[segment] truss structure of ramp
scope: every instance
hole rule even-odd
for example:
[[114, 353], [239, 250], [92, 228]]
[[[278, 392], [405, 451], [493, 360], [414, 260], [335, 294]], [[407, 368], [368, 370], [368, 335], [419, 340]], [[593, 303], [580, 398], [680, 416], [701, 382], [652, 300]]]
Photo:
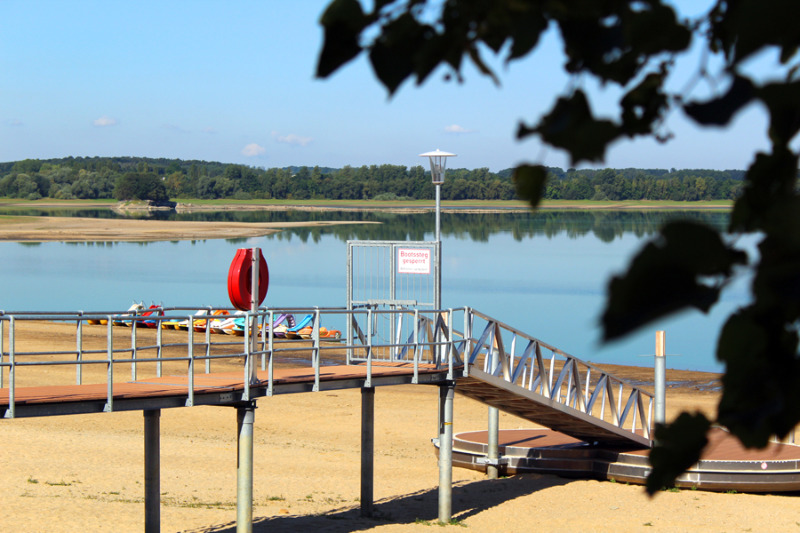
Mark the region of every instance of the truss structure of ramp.
[[651, 448], [651, 425], [654, 401], [653, 395], [600, 369], [499, 321], [474, 310], [470, 310], [468, 328], [470, 339], [465, 357], [466, 365], [463, 376], [458, 379], [457, 392], [504, 411], [537, 423], [584, 441], [624, 447]]

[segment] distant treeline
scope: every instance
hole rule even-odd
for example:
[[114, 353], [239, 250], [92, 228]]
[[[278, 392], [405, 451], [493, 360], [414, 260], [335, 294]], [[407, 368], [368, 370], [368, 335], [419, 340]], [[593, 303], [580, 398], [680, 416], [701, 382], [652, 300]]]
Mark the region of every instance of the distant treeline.
[[[435, 195], [429, 172], [422, 166], [377, 165], [341, 168], [313, 167], [260, 168], [206, 161], [125, 157], [60, 158], [0, 163], [0, 197], [35, 199], [46, 197], [61, 199], [160, 199], [171, 198], [224, 199], [292, 199], [296, 200], [317, 199], [370, 200], [432, 199]], [[549, 199], [590, 200], [662, 200], [685, 201], [733, 199], [740, 193], [744, 171], [640, 169], [567, 170], [551, 167], [545, 197]], [[493, 173], [486, 168], [448, 170], [441, 197], [446, 200], [507, 200], [516, 198], [512, 168]]]

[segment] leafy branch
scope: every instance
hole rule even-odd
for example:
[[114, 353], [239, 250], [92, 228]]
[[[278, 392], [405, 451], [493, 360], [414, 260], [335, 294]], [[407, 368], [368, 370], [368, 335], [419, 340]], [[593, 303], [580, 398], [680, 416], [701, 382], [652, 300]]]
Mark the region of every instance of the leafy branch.
[[[758, 103], [768, 114], [771, 152], [754, 154], [742, 194], [736, 201], [727, 233], [753, 233], [760, 236], [759, 258], [751, 261], [714, 228], [685, 223], [668, 223], [657, 237], [632, 260], [627, 273], [611, 280], [603, 322], [605, 339], [618, 338], [654, 320], [685, 309], [710, 310], [738, 267], [754, 271], [750, 304], [732, 313], [721, 332], [716, 354], [726, 367], [717, 423], [725, 425], [748, 446], [764, 446], [771, 433], [783, 438], [800, 420], [800, 369], [797, 328], [800, 317], [800, 198], [796, 193], [798, 156], [790, 144], [800, 128], [800, 80], [798, 76], [800, 36], [800, 3], [781, 0], [718, 0], [705, 15], [695, 20], [681, 19], [663, 0], [602, 0], [587, 2], [560, 0], [446, 0], [375, 0], [372, 12], [366, 12], [357, 0], [332, 0], [320, 19], [325, 34], [316, 74], [323, 79], [365, 52], [377, 78], [392, 96], [408, 78], [421, 85], [441, 66], [449, 77], [463, 82], [462, 68], [468, 62], [497, 83], [498, 77], [483, 57], [489, 52], [509, 63], [534, 53], [544, 32], [553, 27], [558, 32], [566, 55], [565, 72], [575, 76], [588, 76], [603, 84], [614, 84], [622, 89], [617, 118], [596, 118], [588, 94], [576, 87], [557, 97], [550, 111], [529, 124], [517, 124], [517, 139], [536, 136], [549, 145], [567, 151], [573, 164], [602, 162], [609, 146], [620, 139], [647, 136], [666, 142], [671, 136], [662, 131], [664, 116], [678, 108], [700, 126], [726, 126], [744, 108]], [[651, 494], [672, 481], [699, 456], [710, 421], [697, 414], [683, 416], [667, 427], [652, 454]], [[669, 91], [667, 82], [694, 39], [702, 43], [704, 61], [685, 92]], [[517, 193], [536, 208], [545, 190], [547, 171], [540, 164], [524, 164], [516, 170]], [[748, 60], [769, 51], [777, 52], [779, 66], [760, 78], [748, 74]], [[701, 79], [718, 80], [722, 89], [700, 102], [687, 93]], [[719, 75], [712, 78], [707, 71], [708, 57], [721, 59]]]

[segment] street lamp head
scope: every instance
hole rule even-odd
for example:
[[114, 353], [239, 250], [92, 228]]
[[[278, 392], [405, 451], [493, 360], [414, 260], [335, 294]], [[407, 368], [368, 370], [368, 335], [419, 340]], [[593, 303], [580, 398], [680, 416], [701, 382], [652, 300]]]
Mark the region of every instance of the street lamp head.
[[443, 184], [447, 157], [454, 157], [456, 154], [446, 152], [436, 149], [437, 150], [421, 154], [420, 157], [428, 157], [431, 165], [431, 174], [433, 185], [439, 185]]

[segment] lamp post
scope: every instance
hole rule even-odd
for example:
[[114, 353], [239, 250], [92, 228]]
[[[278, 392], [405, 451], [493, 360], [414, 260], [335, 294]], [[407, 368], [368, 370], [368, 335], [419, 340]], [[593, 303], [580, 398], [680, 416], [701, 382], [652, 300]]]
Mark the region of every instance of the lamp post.
[[[440, 385], [439, 408], [439, 522], [445, 524], [451, 520], [452, 512], [452, 458], [453, 438], [452, 434], [453, 424], [453, 397], [455, 386], [455, 381], [450, 381]], [[430, 161], [432, 181], [435, 187], [436, 203], [435, 209], [436, 217], [435, 237], [436, 247], [434, 307], [437, 311], [441, 309], [441, 250], [440, 227], [440, 209], [441, 187], [444, 181], [446, 158], [456, 155], [438, 150], [420, 154], [420, 157], [428, 157]]]
[[455, 157], [456, 154], [446, 152], [436, 149], [435, 151], [427, 152], [419, 155], [422, 157], [428, 157], [430, 161], [432, 182], [435, 187], [435, 239], [438, 248], [437, 253], [437, 261], [435, 268], [437, 277], [436, 282], [437, 287], [434, 306], [437, 310], [441, 308], [441, 225], [440, 220], [441, 186], [444, 182], [447, 157]]
[[441, 151], [438, 148], [437, 150], [421, 154], [420, 157], [428, 157], [430, 161], [432, 182], [434, 184], [436, 193], [436, 227], [435, 240], [440, 242], [440, 208], [441, 186], [444, 182], [446, 162], [446, 158], [456, 156], [456, 154]]

